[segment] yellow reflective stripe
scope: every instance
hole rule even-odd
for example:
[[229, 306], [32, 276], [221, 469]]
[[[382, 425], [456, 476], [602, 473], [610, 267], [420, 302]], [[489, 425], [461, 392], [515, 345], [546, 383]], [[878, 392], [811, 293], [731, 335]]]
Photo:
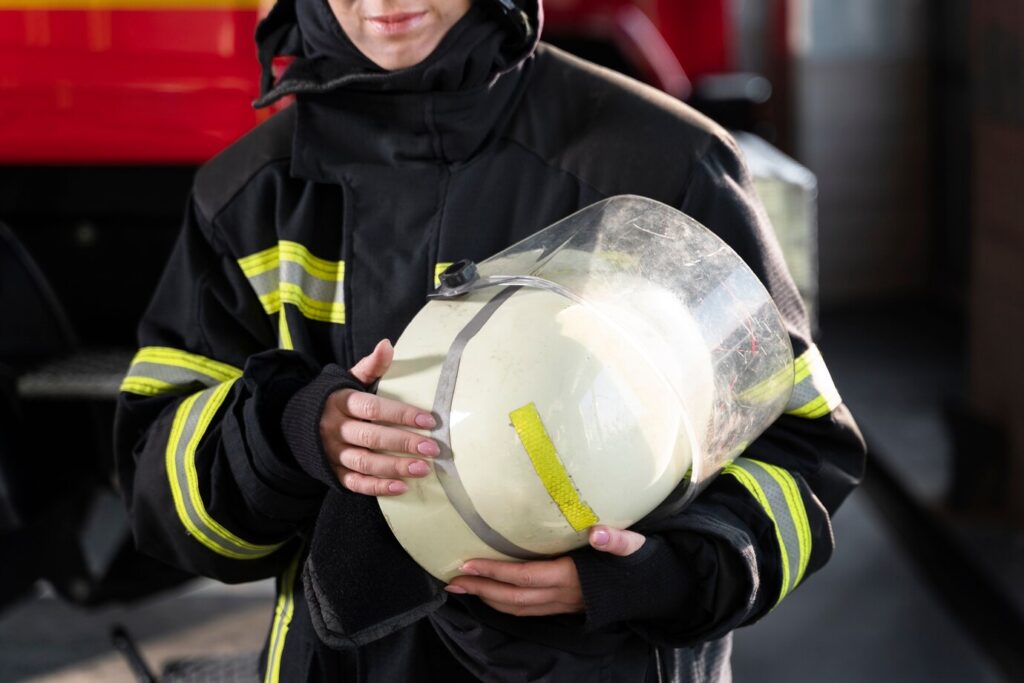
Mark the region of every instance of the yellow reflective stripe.
[[827, 415], [839, 405], [842, 401], [818, 348], [812, 344], [795, 362], [795, 373], [793, 391], [785, 410], [786, 414], [806, 419], [816, 419]]
[[211, 529], [221, 537], [240, 547], [258, 551], [265, 550], [269, 553], [278, 548], [282, 544], [266, 545], [258, 545], [249, 543], [233, 534], [210, 517], [207, 512], [199, 491], [199, 479], [195, 464], [195, 454], [199, 443], [207, 428], [235, 382], [229, 381], [221, 384], [214, 388], [210, 399], [204, 407], [199, 417], [198, 425], [191, 435], [186, 450], [186, 475], [188, 479], [190, 497], [196, 510]]
[[279, 266], [279, 250], [277, 246], [274, 246], [238, 260], [238, 262], [244, 274], [250, 278], [276, 268]]
[[279, 313], [284, 304], [293, 304], [304, 317], [314, 320], [341, 324], [345, 323], [345, 310], [342, 285], [345, 270], [343, 261], [330, 261], [312, 255], [306, 247], [298, 243], [282, 240], [278, 245], [238, 260], [239, 265], [253, 287], [266, 313], [272, 315]]
[[735, 463], [731, 463], [723, 469], [723, 473], [734, 476], [748, 491], [756, 500], [772, 522], [775, 532], [780, 551], [781, 571], [782, 575], [781, 579], [782, 587], [776, 604], [782, 600], [788, 590], [790, 575], [790, 569], [787, 548], [773, 510], [765, 493], [758, 482], [752, 475]]
[[298, 285], [290, 283], [281, 283], [279, 291], [281, 303], [287, 303], [295, 305], [306, 318], [326, 322], [331, 322], [341, 324], [345, 323], [345, 308], [343, 303], [321, 301], [309, 298]]
[[279, 316], [279, 347], [286, 350], [293, 350], [294, 346], [292, 340], [290, 331], [287, 320], [287, 310], [282, 306], [278, 314]]
[[156, 396], [162, 394], [171, 392], [179, 388], [179, 386], [168, 382], [152, 378], [142, 377], [133, 377], [129, 376], [124, 379], [120, 387], [120, 392], [130, 393], [147, 396]]
[[281, 296], [279, 290], [275, 290], [259, 297], [260, 301], [268, 315], [272, 315], [281, 311]]
[[440, 287], [440, 281], [439, 277], [442, 272], [452, 265], [452, 262], [439, 262], [435, 265], [434, 274], [434, 279], [433, 283], [435, 288]]
[[558, 506], [563, 515], [575, 531], [581, 531], [599, 522], [599, 518], [581, 498], [562, 462], [553, 443], [547, 433], [534, 403], [530, 403], [510, 413], [510, 418], [523, 446], [530, 458], [534, 468], [550, 496]]
[[177, 391], [190, 390], [197, 384], [209, 386], [241, 376], [241, 370], [230, 365], [192, 353], [169, 347], [144, 347], [137, 352], [119, 389], [123, 392], [147, 396], [154, 396]]
[[279, 246], [280, 260], [293, 262], [299, 265], [309, 274], [323, 280], [338, 282], [342, 281], [344, 277], [344, 261], [331, 261], [314, 256], [304, 245], [289, 241], [280, 241]]
[[287, 261], [297, 264], [310, 275], [319, 279], [336, 282], [342, 281], [344, 277], [344, 261], [331, 261], [315, 256], [302, 244], [295, 242], [282, 240], [277, 245], [238, 260], [239, 265], [246, 276], [251, 278], [278, 267], [281, 261]]
[[242, 372], [239, 368], [196, 354], [169, 347], [142, 347], [131, 361], [133, 365], [144, 362], [148, 362], [191, 370], [206, 375], [219, 382], [223, 382], [234, 379], [240, 376]]
[[787, 414], [808, 419], [815, 419], [829, 414], [838, 404], [831, 405], [827, 397], [820, 395], [807, 403], [794, 409], [787, 411]]
[[805, 507], [796, 482], [792, 475], [785, 469], [754, 459], [746, 459], [763, 469], [777, 482], [783, 494], [796, 530], [799, 547], [799, 563], [796, 574], [793, 580], [791, 589], [796, 587], [802, 580], [809, 561], [812, 545], [812, 539], [809, 521]]
[[[179, 519], [192, 535], [198, 539], [203, 539], [205, 536], [192, 521], [185, 507], [184, 494], [179, 484], [179, 475], [176, 451], [182, 436], [186, 419], [201, 394], [197, 393], [184, 400], [177, 410], [169, 436], [165, 458], [168, 478], [176, 511]], [[216, 545], [211, 541], [207, 540], [203, 545]]]
[[270, 636], [265, 675], [264, 679], [265, 683], [280, 683], [280, 670], [285, 641], [294, 612], [294, 591], [299, 561], [303, 555], [301, 551], [291, 562], [283, 574]]
[[329, 302], [312, 299], [303, 292], [300, 286], [289, 283], [280, 283], [279, 289], [259, 297], [267, 315], [281, 314], [283, 304], [290, 304], [296, 306], [303, 316], [309, 319], [326, 322], [344, 324], [346, 315], [344, 304], [336, 302]]
[[794, 385], [798, 384], [811, 375], [812, 369], [812, 349], [817, 353], [817, 348], [812, 346], [794, 362]]
[[179, 519], [195, 539], [211, 550], [221, 555], [235, 559], [255, 559], [266, 556], [278, 549], [283, 544], [261, 545], [249, 543], [229, 531], [210, 517], [199, 492], [199, 479], [195, 464], [195, 456], [199, 443], [236, 380], [231, 380], [192, 395], [185, 399], [177, 409], [166, 448], [165, 461], [172, 496]]
[[749, 388], [739, 391], [736, 395], [739, 400], [749, 403], [760, 403], [777, 399], [792, 387], [795, 365], [788, 364], [766, 379]]

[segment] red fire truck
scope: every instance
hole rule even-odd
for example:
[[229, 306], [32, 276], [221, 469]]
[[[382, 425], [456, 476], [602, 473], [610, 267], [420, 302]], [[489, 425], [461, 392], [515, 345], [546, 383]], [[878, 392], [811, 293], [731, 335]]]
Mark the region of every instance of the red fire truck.
[[[252, 40], [259, 13], [258, 0], [2, 0], [0, 10], [0, 164], [200, 164], [270, 114], [249, 107], [257, 92], [258, 67]], [[684, 99], [691, 94], [691, 82], [706, 76], [732, 70], [729, 3], [724, 0], [546, 0], [546, 38], [638, 76]]]

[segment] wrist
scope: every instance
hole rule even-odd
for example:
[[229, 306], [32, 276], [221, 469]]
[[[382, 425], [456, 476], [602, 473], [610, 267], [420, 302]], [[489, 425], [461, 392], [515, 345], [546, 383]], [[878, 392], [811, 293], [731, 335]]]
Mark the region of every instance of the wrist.
[[580, 580], [589, 631], [617, 622], [640, 619], [656, 619], [670, 617], [682, 610], [690, 594], [689, 570], [668, 543], [658, 536], [649, 536], [637, 551], [627, 556], [618, 556], [585, 547], [571, 553]]
[[336, 391], [347, 388], [363, 391], [366, 387], [347, 371], [334, 363], [324, 367], [320, 374], [292, 396], [286, 405], [281, 418], [281, 425], [290, 453], [300, 468], [310, 476], [327, 485], [337, 487], [337, 480], [333, 470], [326, 458], [320, 432], [320, 424], [325, 405], [330, 395]]

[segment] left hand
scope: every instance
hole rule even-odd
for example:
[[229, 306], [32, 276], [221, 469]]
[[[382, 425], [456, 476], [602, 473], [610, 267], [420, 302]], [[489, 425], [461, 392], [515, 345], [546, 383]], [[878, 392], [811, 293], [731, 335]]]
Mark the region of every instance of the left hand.
[[[475, 595], [495, 610], [516, 616], [535, 616], [582, 612], [585, 608], [581, 586], [574, 562], [570, 557], [561, 557], [553, 560], [535, 561], [521, 563], [483, 559], [468, 560], [462, 567], [464, 574], [453, 579], [446, 588], [450, 593]], [[644, 536], [632, 531], [614, 529], [601, 525], [590, 528], [588, 540], [593, 549], [619, 556], [628, 556], [640, 549], [646, 540]]]

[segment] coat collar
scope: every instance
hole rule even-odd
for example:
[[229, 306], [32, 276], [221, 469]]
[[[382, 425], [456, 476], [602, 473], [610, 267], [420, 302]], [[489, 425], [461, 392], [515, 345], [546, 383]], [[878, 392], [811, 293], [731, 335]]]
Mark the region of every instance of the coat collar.
[[530, 20], [536, 28], [525, 42], [476, 2], [427, 59], [411, 68], [388, 72], [371, 63], [346, 39], [322, 0], [299, 0], [298, 21], [303, 43], [303, 56], [295, 60], [279, 81], [257, 104], [265, 103], [286, 94], [296, 94], [297, 120], [293, 145], [292, 172], [296, 176], [321, 182], [337, 182], [340, 164], [460, 163], [468, 160], [498, 132], [515, 107], [539, 37], [540, 10], [537, 4]]

